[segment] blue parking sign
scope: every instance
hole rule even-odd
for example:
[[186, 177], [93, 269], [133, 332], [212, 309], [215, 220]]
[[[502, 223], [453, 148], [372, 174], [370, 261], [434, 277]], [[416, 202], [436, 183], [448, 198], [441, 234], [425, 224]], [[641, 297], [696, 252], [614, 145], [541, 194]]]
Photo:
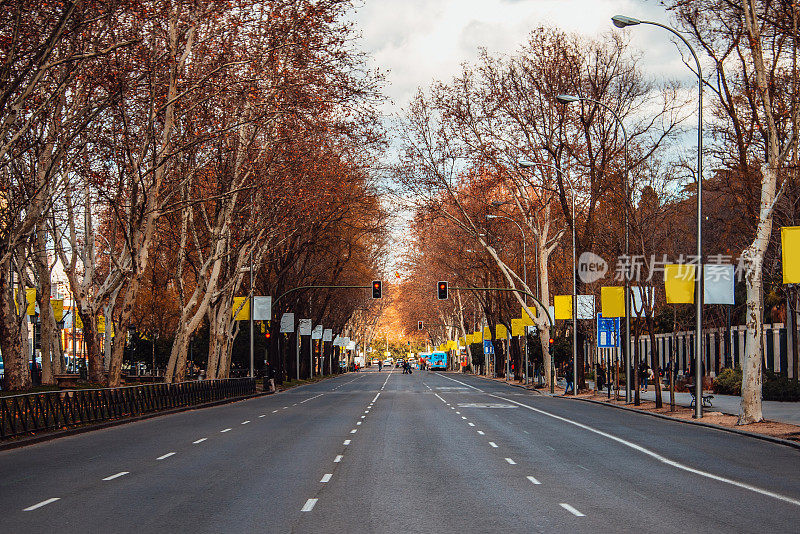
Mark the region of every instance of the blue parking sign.
[[614, 318], [603, 318], [601, 313], [597, 313], [597, 348], [610, 348], [619, 347], [620, 320], [618, 317]]

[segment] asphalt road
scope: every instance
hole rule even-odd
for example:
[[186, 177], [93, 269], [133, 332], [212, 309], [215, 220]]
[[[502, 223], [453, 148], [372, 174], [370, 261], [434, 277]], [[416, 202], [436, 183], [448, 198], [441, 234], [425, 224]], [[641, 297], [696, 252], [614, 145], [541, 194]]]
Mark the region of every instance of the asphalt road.
[[800, 532], [800, 450], [705, 428], [667, 421], [597, 405], [536, 395], [503, 384], [461, 375], [416, 371], [411, 376], [386, 371], [353, 373], [279, 394], [216, 407], [159, 417], [0, 453], [0, 531], [5, 532], [425, 532], [726, 532]]

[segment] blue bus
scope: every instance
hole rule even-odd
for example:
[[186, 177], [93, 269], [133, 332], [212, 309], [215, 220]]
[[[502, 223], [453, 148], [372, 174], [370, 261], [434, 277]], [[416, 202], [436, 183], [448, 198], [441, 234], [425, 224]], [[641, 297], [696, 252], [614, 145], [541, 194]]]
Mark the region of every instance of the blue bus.
[[444, 352], [432, 352], [428, 358], [429, 366], [429, 370], [447, 370], [447, 354]]

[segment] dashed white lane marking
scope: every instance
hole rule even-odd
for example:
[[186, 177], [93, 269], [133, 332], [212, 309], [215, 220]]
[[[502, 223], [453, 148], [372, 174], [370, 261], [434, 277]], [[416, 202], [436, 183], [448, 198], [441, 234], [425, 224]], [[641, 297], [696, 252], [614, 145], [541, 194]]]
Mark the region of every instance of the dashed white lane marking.
[[222, 430], [221, 429], [220, 433], [224, 433], [228, 432], [232, 430], [231, 428], [227, 428]]
[[476, 426], [475, 425], [474, 423], [469, 422], [468, 425], [472, 427]]
[[460, 417], [463, 419], [461, 420], [465, 420], [468, 419], [464, 416]]
[[494, 442], [490, 441], [489, 444], [492, 448], [496, 448], [499, 446]]
[[284, 410], [289, 408], [287, 407], [289, 406], [285, 406], [281, 409], [285, 409]]
[[535, 478], [536, 477], [531, 476], [527, 476], [526, 478], [532, 483], [536, 485], [540, 485], [542, 483]]
[[295, 404], [292, 404], [292, 406], [297, 406], [297, 403], [293, 403]]
[[[380, 395], [380, 392], [378, 392], [370, 404], [372, 404], [377, 400]], [[388, 376], [387, 379], [388, 381]]]
[[529, 434], [529, 432], [525, 430], [522, 431], [526, 434]]
[[477, 433], [480, 435], [485, 435], [483, 431], [478, 430]]
[[102, 479], [104, 481], [110, 481], [128, 474], [130, 473], [126, 471], [123, 471], [109, 476]]
[[365, 414], [369, 413], [369, 410], [365, 410], [364, 413]]
[[554, 448], [550, 446], [547, 446], [545, 447], [552, 451], [556, 451], [555, 450]]
[[461, 415], [459, 411], [456, 411], [457, 416], [458, 415]]
[[337, 455], [334, 460], [334, 463], [340, 463], [343, 457], [342, 455]]
[[56, 498], [54, 497], [41, 502], [26, 508], [22, 511], [32, 511], [52, 503], [56, 501], [60, 500], [60, 498]]
[[301, 512], [308, 512], [312, 511], [318, 499], [314, 498], [312, 498], [307, 500], [303, 507], [302, 506]]
[[356, 433], [357, 431], [357, 429], [353, 429], [349, 432], [352, 434]]
[[492, 394], [488, 395], [520, 406], [541, 414], [569, 424], [607, 438], [646, 455], [664, 464], [701, 476], [741, 488], [798, 506], [800, 506], [800, 500], [746, 483], [724, 477], [679, 463], [642, 446], [589, 426], [516, 401]]
[[309, 401], [319, 397], [323, 395], [325, 393], [321, 393], [317, 395], [304, 400], [299, 403], [302, 404]]
[[454, 410], [455, 408], [456, 407], [452, 407], [451, 405], [451, 409]]
[[443, 402], [447, 404], [446, 400], [441, 397], [441, 396], [437, 394], [439, 393], [435, 393], [433, 394]]
[[198, 444], [203, 442], [207, 440], [207, 438], [203, 437], [205, 438], [201, 438], [195, 441], [193, 441], [193, 444]]
[[331, 480], [332, 474], [328, 473], [329, 474], [325, 474], [320, 481], [322, 483], [326, 483]]
[[158, 460], [163, 460], [176, 454], [176, 452], [169, 452], [155, 459]]
[[355, 424], [360, 425], [362, 424], [362, 421], [359, 421]]
[[266, 414], [264, 414], [260, 415], [257, 417], [262, 418], [266, 417]]
[[580, 466], [580, 468], [588, 471], [589, 469], [581, 465], [578, 465], [579, 468]]
[[566, 503], [559, 503], [561, 507], [565, 509], [574, 515], [578, 517], [584, 517], [585, 515], [572, 506]]
[[348, 445], [351, 443], [351, 440], [345, 440], [343, 443], [343, 445], [347, 446]]
[[251, 422], [250, 420], [245, 420], [247, 421], [244, 421], [240, 424], [243, 425], [247, 424]]
[[509, 458], [505, 458], [506, 461], [511, 465], [516, 465], [516, 463], [513, 459]]
[[277, 410], [273, 410], [272, 413], [276, 413], [279, 411]]
[[365, 415], [363, 415], [362, 414], [361, 419], [364, 419], [365, 417]]

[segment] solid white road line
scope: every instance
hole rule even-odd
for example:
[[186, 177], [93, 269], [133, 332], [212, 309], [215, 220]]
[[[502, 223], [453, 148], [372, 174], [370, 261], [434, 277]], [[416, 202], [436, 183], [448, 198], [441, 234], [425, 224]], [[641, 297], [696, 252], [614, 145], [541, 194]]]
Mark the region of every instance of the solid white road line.
[[513, 459], [509, 458], [505, 458], [506, 461], [511, 465], [516, 465], [516, 463]]
[[483, 392], [483, 390], [455, 379], [446, 376], [439, 373], [434, 373], [437, 374], [437, 375], [447, 379], [458, 383], [473, 389], [480, 392]]
[[129, 472], [125, 471], [112, 475], [101, 479], [104, 481], [109, 481], [120, 477], [129, 474]]
[[322, 483], [326, 483], [331, 479], [332, 475], [333, 474], [327, 473], [329, 474], [325, 474], [320, 481]]
[[351, 440], [345, 440], [343, 443], [343, 445], [347, 446], [348, 445], [351, 443]]
[[221, 429], [220, 433], [224, 433], [228, 432], [232, 430], [231, 428], [227, 428], [222, 430]]
[[60, 498], [51, 498], [46, 500], [26, 508], [22, 511], [32, 511], [47, 505], [56, 501], [60, 500]]
[[334, 463], [340, 463], [343, 457], [342, 455], [337, 455], [334, 460]]
[[201, 438], [195, 441], [193, 441], [193, 444], [198, 444], [203, 442], [207, 440], [207, 438], [203, 437], [205, 438]]
[[499, 446], [494, 442], [490, 441], [489, 444], [492, 448], [496, 448]]
[[168, 453], [163, 455], [155, 459], [158, 460], [162, 460], [172, 456], [176, 454], [176, 452], [170, 452]]
[[566, 503], [560, 503], [561, 508], [562, 507], [574, 515], [578, 517], [584, 517], [585, 515], [570, 505]]
[[734, 486], [795, 505], [800, 507], [800, 500], [746, 483], [724, 477], [679, 463], [642, 446], [584, 424], [548, 412], [516, 401], [492, 394], [486, 394], [492, 397], [500, 399], [541, 414], [569, 424], [607, 438], [648, 456], [662, 463], [691, 473]]
[[468, 425], [473, 427], [476, 425], [473, 423], [469, 422]]
[[308, 512], [312, 511], [318, 499], [314, 498], [310, 499], [308, 499], [304, 505], [301, 510], [303, 512]]
[[[378, 392], [370, 404], [372, 404], [377, 400], [380, 395], [380, 392]], [[387, 379], [388, 381], [388, 376]]]
[[323, 395], [325, 393], [321, 393], [317, 395], [304, 400], [300, 402], [300, 404], [304, 403], [319, 397]]
[[247, 424], [251, 422], [250, 420], [245, 420], [247, 421], [244, 421], [240, 424], [243, 425]]
[[483, 431], [478, 430], [477, 433], [480, 435], [485, 435]]
[[535, 477], [531, 476], [527, 476], [526, 478], [532, 483], [536, 485], [540, 485], [541, 484]]

